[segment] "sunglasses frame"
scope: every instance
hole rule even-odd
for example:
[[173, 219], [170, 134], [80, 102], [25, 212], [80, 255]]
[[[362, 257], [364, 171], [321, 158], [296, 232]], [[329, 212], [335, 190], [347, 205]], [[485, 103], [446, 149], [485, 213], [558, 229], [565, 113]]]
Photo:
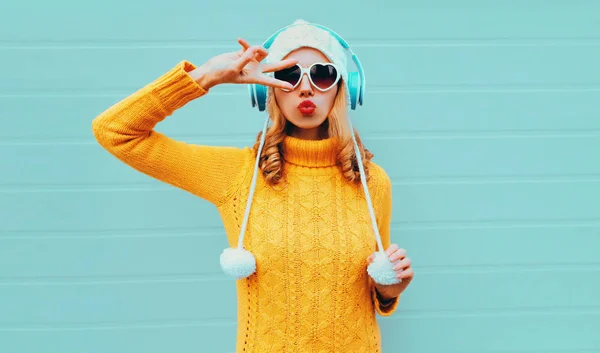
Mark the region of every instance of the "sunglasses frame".
[[[300, 68], [301, 72], [300, 77], [295, 85], [294, 85], [292, 90], [285, 89], [281, 89], [286, 92], [290, 92], [294, 90], [299, 85], [303, 78], [305, 74], [308, 76], [309, 81], [313, 87], [322, 92], [325, 92], [333, 88], [339, 81], [341, 77], [341, 73], [337, 66], [333, 63], [327, 62], [316, 62], [307, 67], [303, 67], [299, 64], [295, 64], [295, 65], [290, 67], [290, 68], [295, 66]], [[316, 65], [331, 66], [334, 68], [336, 73], [336, 77], [332, 85], [325, 89], [322, 89], [314, 83], [310, 74], [310, 70]], [[276, 72], [274, 72], [272, 77], [275, 77]], [[281, 69], [277, 71], [282, 71]], [[290, 69], [286, 68], [285, 70]]]

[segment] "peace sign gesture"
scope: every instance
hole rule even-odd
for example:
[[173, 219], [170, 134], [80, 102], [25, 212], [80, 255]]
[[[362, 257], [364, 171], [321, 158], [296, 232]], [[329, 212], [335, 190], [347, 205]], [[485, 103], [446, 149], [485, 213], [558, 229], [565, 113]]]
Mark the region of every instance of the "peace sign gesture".
[[260, 62], [267, 57], [268, 52], [263, 46], [250, 46], [246, 40], [239, 38], [238, 42], [243, 48], [238, 51], [221, 54], [210, 59], [206, 63], [189, 73], [203, 88], [208, 89], [216, 85], [225, 83], [240, 84], [249, 84], [253, 83], [280, 88], [292, 90], [293, 86], [290, 83], [276, 79], [272, 76], [265, 74], [293, 66], [298, 62], [294, 59], [288, 59], [266, 64]]

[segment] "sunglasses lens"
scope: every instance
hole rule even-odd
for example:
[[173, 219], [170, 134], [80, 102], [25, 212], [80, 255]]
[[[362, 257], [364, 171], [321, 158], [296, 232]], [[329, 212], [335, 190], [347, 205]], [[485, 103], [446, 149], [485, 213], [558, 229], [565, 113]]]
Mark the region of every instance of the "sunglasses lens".
[[334, 66], [329, 64], [321, 65], [323, 64], [316, 64], [311, 68], [310, 73], [311, 78], [315, 86], [321, 89], [325, 89], [329, 88], [335, 84], [338, 73]]
[[295, 86], [298, 81], [299, 81], [300, 77], [301, 71], [298, 65], [296, 65], [289, 68], [286, 68], [275, 72], [274, 74], [274, 78], [290, 83], [290, 84]]

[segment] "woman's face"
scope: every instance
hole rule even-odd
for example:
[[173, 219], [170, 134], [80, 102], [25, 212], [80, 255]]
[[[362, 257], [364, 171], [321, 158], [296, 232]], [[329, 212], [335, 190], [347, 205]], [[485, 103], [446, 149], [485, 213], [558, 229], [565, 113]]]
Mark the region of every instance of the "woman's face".
[[[287, 92], [277, 88], [274, 89], [274, 93], [277, 104], [284, 116], [293, 126], [292, 136], [307, 139], [316, 139], [325, 137], [327, 130], [326, 125], [323, 124], [326, 120], [329, 113], [333, 106], [338, 90], [337, 84], [328, 91], [323, 92], [313, 86], [306, 74], [301, 77], [301, 81], [293, 91]], [[312, 64], [316, 62], [330, 62], [326, 56], [318, 50], [312, 48], [304, 47], [291, 52], [283, 59], [294, 59], [298, 60], [298, 65], [307, 68]], [[314, 109], [310, 109], [310, 103], [314, 104]]]

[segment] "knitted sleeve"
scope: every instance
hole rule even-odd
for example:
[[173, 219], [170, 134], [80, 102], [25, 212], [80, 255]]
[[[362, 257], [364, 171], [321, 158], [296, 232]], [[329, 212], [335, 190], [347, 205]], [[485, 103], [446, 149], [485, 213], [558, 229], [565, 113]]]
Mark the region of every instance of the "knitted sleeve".
[[[374, 188], [376, 191], [375, 195], [376, 199], [374, 205], [379, 230], [384, 248], [387, 249], [391, 243], [390, 234], [392, 210], [392, 187], [390, 178], [382, 168], [373, 164], [371, 170], [374, 175], [374, 179], [375, 183]], [[370, 278], [371, 284], [372, 297], [376, 311], [383, 316], [390, 316], [395, 312], [398, 306], [400, 298], [396, 297], [392, 300], [384, 305], [378, 295], [374, 282]]]
[[182, 61], [154, 81], [109, 108], [94, 119], [92, 125], [94, 135], [99, 144], [120, 160], [138, 171], [194, 194], [218, 205], [225, 201], [233, 192], [238, 178], [246, 167], [251, 155], [250, 148], [244, 148], [196, 145], [174, 140], [153, 129], [157, 124], [192, 100], [209, 92], [197, 84], [188, 73], [196, 67], [188, 61]]

